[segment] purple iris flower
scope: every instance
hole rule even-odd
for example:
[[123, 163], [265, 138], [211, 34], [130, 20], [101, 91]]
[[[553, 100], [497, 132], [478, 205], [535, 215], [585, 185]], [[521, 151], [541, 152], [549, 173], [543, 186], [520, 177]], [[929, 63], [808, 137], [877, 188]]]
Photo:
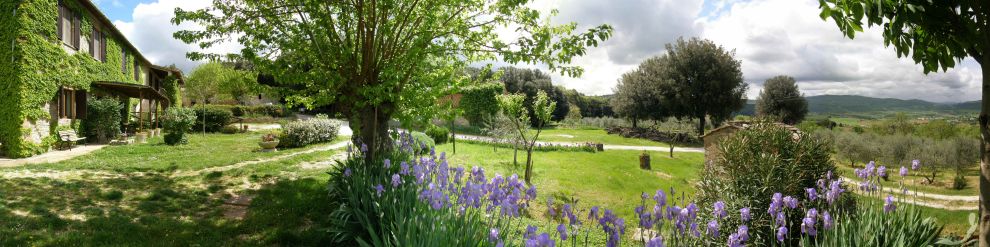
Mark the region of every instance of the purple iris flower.
[[567, 228], [564, 224], [560, 224], [557, 226], [557, 230], [559, 234], [561, 240], [566, 241], [567, 239]]
[[921, 164], [920, 161], [921, 160], [914, 159], [916, 160], [912, 160], [911, 170], [916, 170], [920, 169]]
[[829, 212], [826, 211], [822, 213], [823, 228], [827, 230], [832, 228], [834, 222]]
[[713, 204], [713, 214], [719, 219], [721, 219], [727, 216], [727, 212], [725, 210], [725, 205], [723, 201], [718, 201]]
[[381, 184], [377, 184], [374, 188], [376, 192], [377, 196], [379, 196], [380, 197], [384, 191], [384, 187]]
[[711, 220], [707, 225], [707, 230], [706, 234], [714, 238], [718, 238], [719, 234], [719, 225], [717, 221], [715, 220]]
[[391, 178], [391, 183], [393, 187], [398, 187], [401, 183], [401, 178], [399, 174], [393, 174]]
[[653, 198], [659, 206], [666, 206], [666, 202], [667, 198], [666, 195], [663, 190], [657, 190]]
[[806, 193], [809, 201], [815, 201], [818, 197], [817, 192], [815, 188], [806, 188]]
[[746, 207], [747, 208], [741, 208], [740, 211], [740, 217], [743, 222], [746, 222], [750, 220], [751, 218], [750, 208]]
[[495, 242], [499, 241], [499, 230], [496, 228], [491, 228], [490, 231], [489, 238], [490, 242]]
[[883, 208], [885, 213], [889, 213], [895, 210], [896, 210], [896, 204], [894, 204], [894, 198], [892, 195], [888, 195], [885, 200], [885, 203]]
[[782, 226], [778, 228], [776, 235], [778, 242], [782, 243], [786, 237], [788, 232], [788, 229], [784, 226]]
[[664, 247], [663, 241], [661, 237], [658, 236], [653, 238], [646, 243], [646, 247]]
[[350, 177], [352, 174], [352, 172], [350, 168], [345, 168], [345, 169], [343, 173], [344, 176], [346, 177]]
[[900, 168], [899, 175], [903, 177], [904, 177], [908, 175], [908, 168], [903, 166]]
[[881, 177], [887, 177], [887, 173], [886, 172], [887, 168], [884, 166], [879, 166], [879, 168], [877, 170], [878, 175]]
[[390, 159], [385, 159], [384, 162], [384, 166], [386, 169], [390, 168], [391, 164]]

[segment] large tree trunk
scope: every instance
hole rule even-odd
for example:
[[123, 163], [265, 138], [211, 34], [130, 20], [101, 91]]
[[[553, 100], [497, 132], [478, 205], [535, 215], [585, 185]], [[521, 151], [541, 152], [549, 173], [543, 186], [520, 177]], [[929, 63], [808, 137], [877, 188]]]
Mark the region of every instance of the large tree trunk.
[[699, 136], [701, 136], [705, 134], [706, 119], [705, 114], [701, 114], [699, 117], [698, 115], [699, 123], [697, 131]]
[[383, 103], [377, 107], [373, 106], [367, 106], [359, 109], [349, 118], [349, 125], [355, 132], [351, 139], [359, 149], [368, 148], [365, 152], [366, 161], [370, 163], [375, 159], [389, 152], [393, 147], [391, 138], [388, 134], [388, 122], [391, 118], [392, 111], [390, 104]]
[[980, 62], [983, 76], [981, 104], [981, 112], [979, 118], [980, 130], [982, 135], [981, 148], [980, 176], [979, 183], [980, 197], [979, 246], [984, 247], [990, 247], [990, 211], [990, 200], [990, 170], [990, 124], [990, 94], [990, 62], [988, 58], [989, 54], [985, 54]]

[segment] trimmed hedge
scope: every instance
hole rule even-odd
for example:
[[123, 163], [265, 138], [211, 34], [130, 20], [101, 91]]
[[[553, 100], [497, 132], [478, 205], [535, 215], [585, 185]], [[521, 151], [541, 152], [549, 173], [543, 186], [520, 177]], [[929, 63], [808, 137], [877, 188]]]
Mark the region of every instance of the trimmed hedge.
[[278, 146], [287, 148], [302, 147], [311, 144], [329, 142], [335, 139], [337, 135], [340, 126], [340, 122], [323, 117], [319, 117], [306, 120], [295, 121], [284, 125], [281, 133], [279, 137], [280, 142]]
[[224, 109], [213, 107], [208, 107], [204, 108], [195, 108], [196, 118], [193, 128], [194, 131], [204, 131], [204, 114], [205, 116], [205, 132], [220, 132], [224, 127], [231, 123], [233, 117], [231, 112]]
[[427, 135], [435, 141], [435, 144], [442, 144], [447, 143], [450, 136], [450, 131], [445, 128], [433, 125], [428, 128], [425, 132], [426, 136]]

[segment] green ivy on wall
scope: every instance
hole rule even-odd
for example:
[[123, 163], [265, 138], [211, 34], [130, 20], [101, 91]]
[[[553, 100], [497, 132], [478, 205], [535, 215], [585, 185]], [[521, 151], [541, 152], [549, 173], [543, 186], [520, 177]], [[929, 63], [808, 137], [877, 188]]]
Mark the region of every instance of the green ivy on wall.
[[[60, 87], [69, 87], [79, 90], [89, 90], [92, 81], [112, 81], [138, 83], [134, 78], [135, 51], [127, 50], [127, 65], [122, 64], [121, 43], [118, 41], [124, 37], [117, 37], [111, 32], [104, 31], [107, 35], [107, 58], [105, 63], [95, 59], [87, 52], [77, 52], [71, 55], [62, 47], [62, 43], [57, 35], [58, 0], [20, 0], [20, 4], [7, 1], [0, 2], [0, 10], [16, 10], [16, 16], [12, 13], [0, 13], [0, 31], [0, 38], [5, 45], [0, 54], [4, 62], [0, 68], [0, 124], [0, 143], [3, 143], [2, 152], [8, 157], [27, 157], [45, 151], [50, 143], [33, 144], [24, 140], [21, 123], [25, 121], [50, 120], [49, 110], [44, 106], [53, 100]], [[70, 9], [82, 14], [82, 33], [87, 39], [91, 36], [92, 24], [96, 19], [74, 0], [64, 1]], [[126, 66], [127, 70], [121, 71], [121, 66]], [[9, 43], [13, 41], [14, 45], [12, 50]], [[86, 46], [84, 40], [80, 46]]]

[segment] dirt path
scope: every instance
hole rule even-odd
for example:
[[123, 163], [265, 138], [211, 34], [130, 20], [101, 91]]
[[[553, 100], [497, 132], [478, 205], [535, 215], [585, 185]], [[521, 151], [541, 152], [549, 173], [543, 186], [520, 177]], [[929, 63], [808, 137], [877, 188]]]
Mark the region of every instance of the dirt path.
[[[669, 146], [637, 146], [604, 144], [604, 150], [631, 150], [654, 151], [660, 151], [665, 152], [670, 151]], [[460, 139], [491, 142], [493, 138], [482, 136], [456, 134], [457, 138]], [[574, 142], [550, 142], [538, 141], [537, 145], [551, 145], [574, 146], [584, 145], [586, 143]], [[685, 152], [704, 153], [704, 148], [697, 147], [674, 147], [674, 152]]]
[[71, 150], [54, 151], [27, 158], [19, 159], [0, 159], [0, 168], [7, 168], [33, 164], [55, 163], [88, 154], [106, 147], [106, 145], [82, 145], [75, 147]]
[[[908, 203], [922, 206], [950, 210], [978, 210], [979, 196], [970, 196], [946, 195], [922, 192], [909, 190], [903, 191], [897, 188], [884, 187], [881, 193], [872, 193], [878, 198], [886, 198], [887, 195], [901, 196], [905, 197], [904, 203]], [[850, 178], [842, 177], [843, 182], [855, 187], [858, 181]], [[870, 195], [862, 191], [854, 188], [849, 188], [855, 193], [863, 195]]]

